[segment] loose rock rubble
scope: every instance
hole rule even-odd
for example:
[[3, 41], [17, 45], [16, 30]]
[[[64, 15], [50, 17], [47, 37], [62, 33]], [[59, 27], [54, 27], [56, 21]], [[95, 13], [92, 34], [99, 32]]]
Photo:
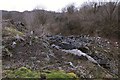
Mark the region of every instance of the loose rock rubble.
[[[94, 37], [84, 36], [71, 36], [53, 35], [49, 35], [45, 37], [44, 38], [36, 36], [31, 36], [33, 37], [27, 36], [20, 36], [23, 38], [19, 40], [14, 37], [10, 37], [6, 38], [6, 37], [7, 36], [3, 37], [3, 47], [4, 45], [3, 52], [3, 69], [11, 69], [18, 68], [24, 66], [31, 69], [38, 70], [64, 70], [67, 72], [72, 72], [76, 73], [79, 77], [86, 78], [110, 78], [117, 77], [118, 73], [118, 67], [117, 69], [118, 64], [118, 60], [117, 56], [118, 52], [117, 48], [109, 41], [103, 38], [97, 37], [99, 38]], [[62, 49], [67, 50], [77, 49], [81, 51], [92, 58], [97, 61], [97, 63], [101, 66], [94, 64], [88, 60], [87, 60], [83, 57], [81, 57], [71, 54], [61, 51], [64, 50]], [[11, 54], [11, 56], [7, 55], [5, 55], [9, 53]], [[114, 51], [113, 49], [114, 47]]]
[[[111, 72], [115, 74], [118, 74], [118, 68], [117, 70], [118, 63], [118, 59], [117, 55], [119, 54], [117, 47], [113, 46], [112, 42], [106, 39], [99, 37], [82, 36], [65, 36], [67, 37], [60, 35], [57, 35], [53, 36], [48, 36], [48, 41], [53, 45], [60, 49], [70, 50], [74, 49], [78, 49], [87, 54], [97, 61], [99, 65], [100, 65], [104, 68], [109, 70]], [[114, 51], [113, 49], [114, 47]]]

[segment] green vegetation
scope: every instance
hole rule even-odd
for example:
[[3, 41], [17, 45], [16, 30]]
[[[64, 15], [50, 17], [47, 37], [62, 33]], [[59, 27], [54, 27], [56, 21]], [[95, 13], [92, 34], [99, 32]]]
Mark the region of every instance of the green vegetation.
[[26, 68], [26, 67], [22, 67], [16, 70], [7, 70], [5, 71], [6, 77], [11, 78], [39, 78], [40, 73], [35, 71], [32, 71]]
[[47, 78], [66, 78], [66, 80], [68, 80], [72, 78], [72, 79], [76, 79], [77, 78], [76, 74], [72, 73], [67, 73], [61, 70], [62, 71], [52, 71], [52, 72], [47, 74]]
[[9, 55], [11, 58], [13, 54], [7, 49], [9, 48], [3, 48], [4, 52], [5, 50], [7, 54], [5, 55]]
[[58, 78], [64, 78], [66, 80], [72, 79], [77, 80], [78, 76], [77, 78], [77, 75], [71, 72], [72, 73], [66, 73], [66, 72], [62, 70], [58, 71], [52, 70], [54, 71], [50, 71], [44, 72], [46, 71], [41, 72], [37, 71], [33, 71], [29, 69], [26, 68], [26, 67], [22, 67], [16, 70], [5, 70], [4, 73], [7, 78], [41, 78], [39, 77], [44, 76], [49, 79]]
[[5, 27], [5, 30], [4, 28], [3, 34], [12, 36], [16, 36], [17, 33], [19, 36], [23, 36], [25, 34], [21, 32], [16, 29], [15, 29], [11, 27]]

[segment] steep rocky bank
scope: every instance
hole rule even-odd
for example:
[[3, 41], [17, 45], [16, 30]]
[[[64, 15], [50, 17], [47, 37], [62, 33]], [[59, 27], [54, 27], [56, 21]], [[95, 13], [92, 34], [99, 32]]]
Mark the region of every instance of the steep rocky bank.
[[[74, 72], [78, 76], [82, 78], [117, 78], [118, 76], [118, 57], [119, 51], [118, 44], [117, 42], [113, 42], [109, 40], [100, 37], [80, 36], [69, 36], [55, 35], [51, 35], [43, 37], [39, 37], [34, 35], [29, 36], [25, 36], [23, 33], [19, 38], [14, 37], [17, 35], [11, 35], [11, 37], [9, 33], [9, 37], [8, 35], [4, 35], [3, 38], [3, 70], [10, 69], [15, 69], [23, 66], [34, 70], [63, 70], [67, 72]], [[97, 61], [97, 62], [100, 66], [97, 65], [91, 62], [90, 61], [83, 57], [79, 57], [79, 56], [68, 53], [62, 51], [63, 49], [66, 50], [78, 49], [91, 57], [95, 60]]]

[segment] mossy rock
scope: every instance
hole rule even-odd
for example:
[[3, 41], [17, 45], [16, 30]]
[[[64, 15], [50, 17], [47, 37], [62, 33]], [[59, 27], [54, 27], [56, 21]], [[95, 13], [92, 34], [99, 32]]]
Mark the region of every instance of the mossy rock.
[[50, 73], [46, 72], [48, 73], [44, 72], [33, 71], [29, 69], [28, 69], [25, 67], [21, 67], [21, 68], [14, 70], [4, 70], [5, 77], [10, 78], [43, 78], [43, 77], [48, 79], [49, 80], [57, 79], [68, 80], [78, 80], [78, 78], [76, 74], [72, 73], [66, 73], [66, 72], [62, 70], [58, 71], [54, 70], [48, 72]]
[[76, 74], [72, 73], [66, 73], [66, 72], [62, 70], [60, 71], [51, 71], [51, 73], [48, 73], [47, 76], [48, 79], [53, 79], [53, 78], [67, 80], [77, 80], [77, 78], [78, 78]]
[[27, 67], [22, 67], [16, 70], [7, 70], [5, 71], [6, 77], [11, 78], [40, 78], [40, 73], [36, 71], [30, 71], [32, 70], [25, 68]]

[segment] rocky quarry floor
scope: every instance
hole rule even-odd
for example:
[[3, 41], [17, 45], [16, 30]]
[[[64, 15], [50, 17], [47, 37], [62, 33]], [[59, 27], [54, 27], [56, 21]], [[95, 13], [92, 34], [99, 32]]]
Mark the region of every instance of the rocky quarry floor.
[[[71, 35], [72, 36], [53, 35], [48, 35], [44, 37], [40, 37], [33, 35], [24, 35], [22, 33], [18, 33], [19, 35], [23, 35], [22, 36], [17, 36], [16, 38], [16, 34], [13, 33], [12, 34], [10, 29], [6, 29], [3, 32], [3, 47], [2, 64], [3, 70], [16, 69], [23, 66], [33, 70], [63, 70], [67, 72], [74, 72], [78, 77], [83, 78], [118, 78], [119, 74], [118, 76], [119, 68], [118, 70], [119, 62], [119, 57], [118, 59], [119, 51], [118, 42], [114, 42], [104, 38], [100, 37], [94, 37], [83, 35], [79, 36], [75, 36]], [[72, 50], [74, 50], [74, 53], [71, 53]], [[7, 33], [6, 30], [10, 33], [10, 34]], [[16, 32], [14, 29], [12, 32]], [[91, 58], [92, 60], [88, 59]], [[85, 57], [88, 56], [90, 57]]]

